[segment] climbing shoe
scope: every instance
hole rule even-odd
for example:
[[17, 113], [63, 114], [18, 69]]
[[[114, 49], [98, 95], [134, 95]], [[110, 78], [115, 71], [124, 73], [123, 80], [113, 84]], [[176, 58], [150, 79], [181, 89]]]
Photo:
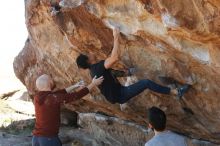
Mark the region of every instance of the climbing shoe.
[[61, 11], [56, 10], [56, 8], [54, 7], [52, 7], [51, 12], [51, 16], [55, 16]]
[[181, 99], [183, 95], [187, 92], [191, 85], [187, 84], [184, 85], [176, 90], [178, 90], [178, 96], [177, 94], [178, 99]]

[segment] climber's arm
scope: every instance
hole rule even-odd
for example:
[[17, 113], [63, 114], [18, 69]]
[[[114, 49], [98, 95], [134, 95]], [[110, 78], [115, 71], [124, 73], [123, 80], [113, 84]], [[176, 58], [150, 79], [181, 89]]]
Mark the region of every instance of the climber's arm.
[[112, 51], [111, 56], [106, 59], [104, 65], [106, 69], [108, 69], [112, 67], [119, 59], [119, 52], [118, 54], [119, 46], [119, 40], [120, 32], [118, 28], [116, 28], [113, 30], [114, 42], [114, 46]]

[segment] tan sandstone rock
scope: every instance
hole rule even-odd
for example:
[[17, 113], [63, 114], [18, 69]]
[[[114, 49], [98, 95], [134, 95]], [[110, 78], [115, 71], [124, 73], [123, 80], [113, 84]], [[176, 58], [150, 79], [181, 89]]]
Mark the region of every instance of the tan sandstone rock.
[[75, 62], [77, 55], [82, 52], [92, 52], [96, 54], [99, 59], [103, 59], [110, 54], [113, 44], [113, 39], [111, 27], [115, 26], [119, 27], [122, 35], [120, 42], [121, 56], [121, 61], [115, 68], [120, 69], [133, 66], [139, 70], [136, 76], [138, 79], [149, 78], [159, 83], [158, 76], [164, 76], [171, 77], [180, 82], [193, 84], [193, 88], [186, 94], [181, 102], [177, 101], [175, 97], [165, 96], [148, 91], [141, 94], [130, 101], [127, 109], [121, 112], [119, 104], [112, 105], [105, 101], [98, 90], [94, 91], [91, 96], [85, 98], [79, 102], [67, 105], [68, 108], [81, 112], [100, 112], [127, 120], [133, 121], [141, 125], [146, 125], [147, 121], [146, 116], [146, 108], [153, 106], [157, 106], [163, 109], [166, 113], [168, 117], [168, 128], [185, 134], [193, 138], [206, 140], [220, 144], [220, 36], [220, 1], [216, 0], [104, 0], [70, 0], [67, 2], [63, 1], [61, 10], [55, 15], [51, 16], [51, 8], [49, 4], [49, 0], [26, 0], [26, 22], [29, 33], [28, 39], [23, 50], [15, 59], [14, 64], [14, 69], [17, 76], [27, 88], [32, 96], [35, 92], [34, 84], [36, 77], [44, 73], [50, 74], [56, 82], [58, 88], [63, 88], [83, 78], [87, 83], [91, 80], [88, 73], [77, 69]]

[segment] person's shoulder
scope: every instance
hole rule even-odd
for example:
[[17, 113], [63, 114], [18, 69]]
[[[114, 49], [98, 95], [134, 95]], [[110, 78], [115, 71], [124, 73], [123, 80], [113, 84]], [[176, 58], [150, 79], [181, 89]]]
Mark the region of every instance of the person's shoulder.
[[93, 64], [90, 66], [90, 70], [96, 70], [102, 68], [106, 68], [104, 66], [105, 60], [101, 60], [101, 61], [96, 62], [98, 63]]
[[149, 146], [148, 142], [146, 143], [145, 144], [144, 146]]
[[43, 104], [45, 100], [50, 94], [51, 93], [53, 92], [49, 91], [39, 91], [41, 92], [36, 93], [34, 97], [34, 105], [39, 104]]
[[35, 101], [39, 99], [39, 93], [37, 93], [39, 92], [35, 93], [34, 97], [33, 95], [33, 100]]
[[44, 97], [44, 96], [49, 94], [53, 92], [50, 91], [41, 91], [37, 92], [34, 96], [34, 99], [38, 99], [39, 98]]
[[57, 90], [50, 93], [52, 94], [63, 94], [67, 93], [65, 89], [61, 89], [59, 90]]
[[156, 145], [156, 141], [154, 136], [153, 138], [152, 138], [144, 144], [146, 145], [144, 146], [155, 146]]
[[186, 138], [184, 136], [180, 135], [177, 133], [170, 131], [169, 130], [168, 134], [172, 140], [178, 141], [178, 142], [182, 144], [180, 145], [184, 145], [186, 142]]
[[96, 63], [92, 65], [94, 66], [101, 65], [103, 64], [104, 66], [105, 60], [101, 60]]
[[169, 131], [166, 133], [169, 135], [171, 135], [178, 138], [184, 139], [184, 137], [175, 132]]

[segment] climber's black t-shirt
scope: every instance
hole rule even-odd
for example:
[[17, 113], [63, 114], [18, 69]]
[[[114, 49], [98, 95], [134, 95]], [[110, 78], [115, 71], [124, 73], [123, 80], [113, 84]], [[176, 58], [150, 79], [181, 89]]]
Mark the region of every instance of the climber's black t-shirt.
[[96, 78], [103, 76], [104, 78], [104, 80], [100, 86], [99, 84], [99, 90], [100, 88], [101, 92], [106, 98], [109, 102], [113, 103], [117, 102], [117, 98], [119, 98], [121, 89], [121, 85], [117, 79], [117, 78], [112, 75], [111, 73], [111, 69], [106, 69], [104, 65], [104, 60], [101, 61], [95, 64], [91, 65], [90, 70], [90, 74], [93, 79], [96, 75], [98, 77]]

